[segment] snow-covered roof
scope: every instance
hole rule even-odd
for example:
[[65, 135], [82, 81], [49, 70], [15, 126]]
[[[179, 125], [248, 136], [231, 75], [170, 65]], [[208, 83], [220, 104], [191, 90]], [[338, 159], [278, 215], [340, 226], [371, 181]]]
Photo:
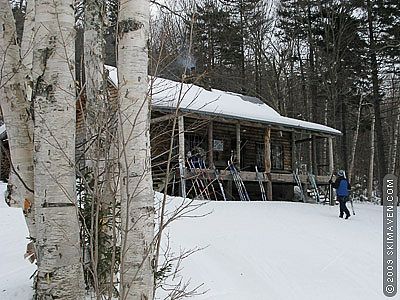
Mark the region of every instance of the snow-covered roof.
[[[156, 77], [152, 77], [150, 81], [152, 84], [152, 105], [153, 109], [159, 109], [174, 110], [178, 106], [181, 111], [212, 115], [226, 118], [243, 120], [272, 125], [276, 125], [291, 128], [324, 133], [334, 135], [341, 135], [340, 131], [324, 125], [282, 116], [272, 108], [257, 98], [229, 92], [213, 89], [209, 91], [199, 86], [174, 81]], [[118, 87], [118, 79], [116, 67], [106, 66], [109, 72], [109, 79]]]

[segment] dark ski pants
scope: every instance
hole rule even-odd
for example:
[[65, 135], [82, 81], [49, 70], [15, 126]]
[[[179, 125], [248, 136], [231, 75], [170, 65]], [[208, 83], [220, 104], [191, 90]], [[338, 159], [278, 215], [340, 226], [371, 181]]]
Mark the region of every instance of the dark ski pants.
[[338, 196], [338, 200], [340, 205], [340, 217], [343, 217], [344, 212], [348, 218], [350, 215], [350, 213], [346, 205], [348, 198], [347, 196]]

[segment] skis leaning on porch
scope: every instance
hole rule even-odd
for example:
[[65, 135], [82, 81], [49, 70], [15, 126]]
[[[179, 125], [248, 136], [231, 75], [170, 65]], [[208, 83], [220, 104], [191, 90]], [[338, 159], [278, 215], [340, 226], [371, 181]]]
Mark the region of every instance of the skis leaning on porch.
[[262, 175], [259, 171], [257, 166], [255, 166], [256, 174], [257, 179], [260, 187], [262, 199], [263, 201], [267, 201], [266, 195], [262, 179], [261, 177]]
[[240, 176], [239, 173], [231, 160], [228, 161], [228, 166], [234, 182], [237, 188], [239, 195], [241, 201], [250, 201], [250, 198], [248, 194], [245, 186], [243, 181]]
[[315, 175], [310, 173], [308, 173], [308, 177], [311, 187], [313, 194], [317, 203], [320, 203], [321, 201], [321, 195], [320, 195], [318, 187], [316, 182]]
[[295, 172], [293, 172], [294, 179], [296, 183], [300, 190], [301, 196], [301, 200], [304, 202], [306, 202], [306, 198], [305, 196], [303, 187], [298, 173], [298, 171], [296, 168]]
[[[193, 161], [191, 156], [187, 156], [187, 161], [189, 168], [189, 170], [193, 173], [194, 177], [192, 180], [194, 188], [195, 188], [195, 193], [199, 195], [202, 199], [204, 197], [203, 194], [204, 193], [207, 200], [211, 200], [209, 192], [207, 188], [207, 183], [202, 180], [201, 175], [201, 170], [197, 170], [195, 163]], [[196, 188], [196, 186], [199, 192], [200, 193], [197, 193]]]
[[215, 177], [217, 181], [221, 191], [221, 193], [223, 197], [224, 201], [227, 201], [225, 193], [222, 182], [221, 183], [220, 176], [217, 169], [214, 167], [213, 169]]
[[[214, 182], [214, 181], [211, 177], [206, 166], [204, 159], [200, 158], [198, 158], [198, 164], [202, 174], [205, 175], [207, 187], [208, 189], [208, 186], [211, 186], [212, 191], [214, 195], [214, 200], [218, 200], [218, 198], [213, 184]], [[208, 183], [207, 181], [208, 179]]]
[[[222, 183], [220, 180], [218, 172], [216, 168], [215, 167], [213, 168], [215, 179], [217, 182], [221, 191], [222, 196], [224, 201], [228, 200], [226, 198], [226, 197]], [[213, 181], [208, 173], [207, 173], [215, 196], [215, 200], [218, 200], [218, 198], [215, 190], [212, 184], [213, 184], [214, 180]], [[200, 161], [200, 165], [205, 171], [206, 173], [208, 170], [205, 162], [202, 158]]]

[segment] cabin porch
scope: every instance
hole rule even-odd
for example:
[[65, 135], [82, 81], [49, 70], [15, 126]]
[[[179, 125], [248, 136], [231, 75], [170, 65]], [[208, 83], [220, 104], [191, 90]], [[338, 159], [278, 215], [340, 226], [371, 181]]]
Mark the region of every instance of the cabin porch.
[[[153, 178], [156, 190], [161, 190], [167, 189], [168, 194], [186, 196], [197, 198], [223, 200], [221, 185], [227, 200], [240, 200], [239, 192], [228, 166], [228, 161], [232, 160], [237, 169], [249, 195], [251, 200], [261, 200], [261, 183], [263, 186], [268, 200], [292, 200], [294, 196], [294, 186], [298, 184], [293, 173], [298, 174], [298, 179], [305, 191], [310, 184], [308, 173], [315, 169], [316, 173], [315, 180], [318, 186], [327, 186], [330, 177], [328, 175], [333, 168], [333, 157], [332, 146], [328, 147], [329, 154], [327, 161], [318, 164], [317, 143], [323, 139], [327, 140], [327, 144], [332, 145], [332, 136], [273, 125], [198, 114], [181, 112], [177, 114], [164, 111], [153, 111], [151, 125]], [[301, 156], [300, 148], [313, 149], [308, 155], [315, 159], [306, 172], [303, 165], [296, 159]], [[195, 156], [205, 162], [202, 167], [188, 164], [191, 156]], [[166, 183], [166, 174], [169, 148], [171, 148], [169, 175]], [[257, 165], [259, 173], [255, 172]], [[306, 147], [300, 146], [309, 143]], [[171, 137], [173, 141], [171, 146]]]

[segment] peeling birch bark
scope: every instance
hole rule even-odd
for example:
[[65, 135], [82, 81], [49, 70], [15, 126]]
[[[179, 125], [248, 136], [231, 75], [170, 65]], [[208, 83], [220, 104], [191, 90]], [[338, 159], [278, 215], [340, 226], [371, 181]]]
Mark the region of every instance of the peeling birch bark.
[[9, 185], [11, 185], [11, 198], [15, 204], [24, 209], [24, 211], [30, 236], [33, 240], [36, 238], [35, 215], [35, 210], [33, 192], [34, 187], [33, 170], [33, 124], [29, 109], [30, 105], [25, 94], [24, 80], [22, 72], [22, 66], [20, 60], [20, 49], [17, 43], [15, 23], [10, 4], [8, 0], [0, 0], [0, 65], [1, 69], [0, 84], [0, 103], [7, 132], [12, 167], [10, 177]]
[[148, 76], [147, 72], [148, 60], [149, 0], [135, 1], [131, 0], [125, 1], [120, 0], [119, 23], [118, 64], [119, 92], [120, 145], [121, 189], [122, 246], [121, 251], [121, 299], [149, 300], [153, 298], [154, 275], [151, 262], [153, 257], [154, 219], [154, 206], [151, 170], [149, 129], [150, 111], [150, 99], [148, 95]]
[[32, 97], [34, 104], [34, 149], [35, 201], [37, 212], [37, 239], [38, 271], [36, 279], [36, 298], [41, 299], [83, 299], [84, 281], [80, 253], [79, 227], [76, 202], [75, 149], [75, 131], [76, 121], [74, 69], [74, 10], [73, 1], [49, 0], [36, 0], [35, 13], [36, 39], [41, 42], [35, 45], [33, 56], [33, 73], [37, 75]]

